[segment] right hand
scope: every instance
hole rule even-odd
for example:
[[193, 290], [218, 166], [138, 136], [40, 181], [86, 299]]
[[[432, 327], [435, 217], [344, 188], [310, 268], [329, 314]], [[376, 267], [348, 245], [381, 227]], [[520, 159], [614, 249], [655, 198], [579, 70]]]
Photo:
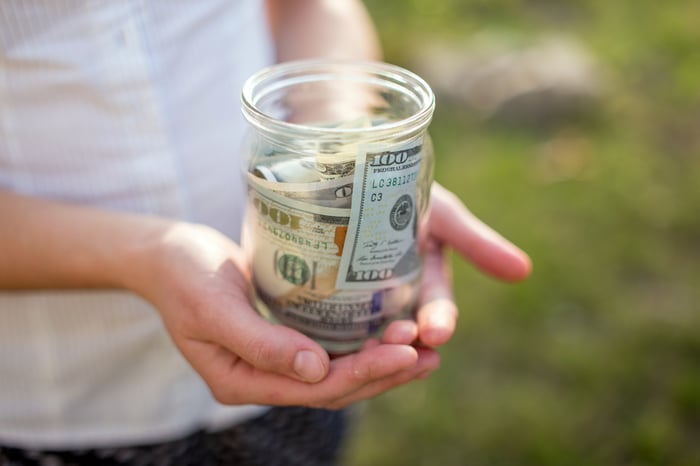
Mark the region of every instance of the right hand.
[[163, 321], [176, 346], [208, 385], [215, 398], [225, 404], [297, 405], [337, 409], [357, 401], [370, 398], [418, 378], [425, 378], [439, 366], [439, 355], [434, 349], [413, 347], [409, 344], [390, 344], [369, 341], [359, 352], [330, 359], [326, 351], [311, 339], [288, 327], [269, 323], [256, 312], [250, 303], [251, 287], [242, 249], [219, 232], [205, 226], [176, 222], [160, 233], [151, 247], [141, 247], [136, 265], [143, 265], [127, 283], [130, 288], [147, 299], [159, 310]]

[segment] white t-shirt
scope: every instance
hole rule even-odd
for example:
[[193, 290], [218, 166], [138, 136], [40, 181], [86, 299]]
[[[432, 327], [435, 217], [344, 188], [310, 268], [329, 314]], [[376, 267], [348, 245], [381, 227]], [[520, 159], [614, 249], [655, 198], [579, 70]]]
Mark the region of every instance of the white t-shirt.
[[[0, 5], [0, 187], [22, 193], [123, 211], [149, 213], [209, 224], [237, 241], [244, 204], [239, 150], [245, 125], [240, 112], [240, 89], [246, 77], [272, 61], [273, 53], [262, 0], [1, 0]], [[0, 444], [46, 448], [73, 448], [161, 441], [200, 428], [214, 428], [238, 422], [261, 412], [261, 407], [224, 407], [215, 402], [206, 386], [175, 348], [154, 308], [128, 291], [91, 291], [0, 292]]]

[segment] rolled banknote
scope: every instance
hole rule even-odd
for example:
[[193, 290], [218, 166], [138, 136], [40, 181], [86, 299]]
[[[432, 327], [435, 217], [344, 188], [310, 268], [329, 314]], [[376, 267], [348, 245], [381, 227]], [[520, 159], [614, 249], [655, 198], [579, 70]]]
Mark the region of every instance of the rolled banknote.
[[262, 178], [251, 173], [247, 173], [248, 183], [256, 189], [264, 190], [268, 192], [273, 192], [284, 197], [308, 203], [326, 207], [341, 208], [351, 208], [353, 186], [354, 180], [352, 176], [340, 177], [327, 181], [322, 181], [306, 183], [280, 183], [266, 178]]
[[324, 180], [317, 168], [315, 158], [307, 157], [301, 158], [292, 154], [286, 155], [274, 155], [265, 160], [265, 163], [259, 163], [252, 169], [252, 174], [262, 179], [282, 183], [312, 183]]
[[292, 154], [277, 155], [264, 159], [264, 163], [260, 163], [253, 167], [251, 173], [256, 176], [265, 180], [286, 183], [313, 183], [319, 181], [328, 181], [353, 175], [357, 156], [352, 155], [341, 155], [319, 154], [313, 157], [302, 157]]

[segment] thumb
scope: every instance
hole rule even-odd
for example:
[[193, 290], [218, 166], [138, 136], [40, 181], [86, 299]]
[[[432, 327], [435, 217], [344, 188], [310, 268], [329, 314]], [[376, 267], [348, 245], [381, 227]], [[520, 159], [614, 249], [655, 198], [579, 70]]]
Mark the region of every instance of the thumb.
[[301, 333], [283, 325], [277, 325], [269, 322], [259, 315], [248, 302], [244, 301], [232, 308], [236, 310], [228, 313], [228, 318], [217, 326], [217, 342], [255, 368], [268, 372], [273, 372], [307, 382], [317, 382], [326, 377], [330, 367], [329, 355], [320, 345]]

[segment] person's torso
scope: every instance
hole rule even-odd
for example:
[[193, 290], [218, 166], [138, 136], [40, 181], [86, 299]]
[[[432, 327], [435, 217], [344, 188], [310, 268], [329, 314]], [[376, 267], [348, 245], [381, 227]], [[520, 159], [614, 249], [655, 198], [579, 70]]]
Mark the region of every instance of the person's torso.
[[[111, 209], [154, 214], [208, 224], [237, 240], [245, 202], [239, 155], [244, 126], [239, 103], [240, 89], [246, 77], [272, 61], [273, 53], [265, 22], [264, 4], [256, 0], [50, 0], [3, 0], [0, 4], [0, 189]], [[155, 311], [137, 297], [122, 291], [0, 292], [0, 441], [58, 446], [75, 444], [116, 443], [175, 435], [220, 415], [207, 389], [174, 348]], [[243, 416], [249, 408], [227, 409], [223, 418]]]

